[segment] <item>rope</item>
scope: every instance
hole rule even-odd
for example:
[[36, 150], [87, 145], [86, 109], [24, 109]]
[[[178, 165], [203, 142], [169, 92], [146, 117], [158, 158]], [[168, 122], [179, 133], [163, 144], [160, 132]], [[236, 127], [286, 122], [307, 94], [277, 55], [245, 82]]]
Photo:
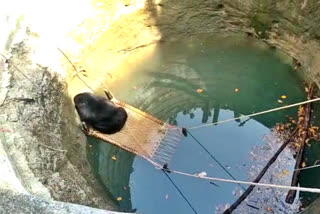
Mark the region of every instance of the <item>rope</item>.
[[[186, 132], [201, 146], [204, 151], [206, 151], [209, 156], [224, 170], [232, 179], [236, 181], [237, 179], [222, 165], [221, 162], [216, 159], [208, 150], [208, 149], [203, 146], [198, 139], [197, 139], [188, 131]], [[240, 187], [244, 190], [246, 189], [241, 185], [239, 184]]]
[[196, 174], [192, 174], [175, 170], [169, 169], [161, 169], [163, 170], [177, 174], [189, 177], [198, 178], [206, 180], [217, 181], [229, 183], [243, 184], [248, 185], [252, 185], [264, 187], [278, 188], [280, 189], [295, 190], [305, 192], [316, 193], [320, 193], [320, 189], [318, 188], [317, 188], [297, 187], [281, 185], [272, 184], [264, 183], [256, 183], [247, 181], [233, 180], [220, 178], [205, 176], [201, 176]]
[[294, 171], [298, 171], [301, 170], [299, 171], [304, 170], [315, 168], [320, 167], [320, 163], [319, 165], [315, 165], [307, 167], [295, 169]]
[[66, 54], [59, 48], [57, 48], [61, 53], [68, 61], [72, 66], [76, 73], [76, 75], [80, 80], [84, 84], [93, 92], [95, 91], [81, 78], [78, 74], [78, 70], [75, 65], [74, 65]]
[[316, 98], [314, 99], [308, 100], [301, 102], [296, 103], [285, 106], [275, 108], [267, 110], [260, 112], [255, 113], [247, 115], [239, 116], [241, 117], [232, 118], [216, 122], [212, 123], [209, 123], [197, 126], [186, 128], [189, 130], [197, 129], [199, 128], [206, 127], [219, 124], [228, 122], [233, 121], [238, 119], [242, 119], [246, 118], [260, 115], [264, 114], [281, 110], [297, 106], [301, 105], [318, 101], [320, 101], [320, 98]]
[[[193, 211], [196, 214], [198, 214], [194, 207], [192, 205], [186, 197], [175, 183], [170, 177], [167, 173], [167, 171], [166, 170], [162, 170], [163, 172], [175, 188], [183, 198], [189, 206]], [[63, 55], [68, 61], [72, 66], [75, 71], [77, 72], [77, 69], [76, 67], [71, 61], [65, 53], [59, 48], [57, 48]], [[76, 73], [76, 76], [93, 92], [95, 91], [77, 74], [79, 73]], [[117, 102], [124, 104], [126, 106], [128, 105], [119, 101]], [[103, 84], [107, 89], [109, 91], [107, 87], [106, 87], [104, 83]], [[152, 120], [151, 118], [147, 117], [147, 118]], [[138, 113], [142, 114], [139, 112], [138, 112]], [[145, 116], [145, 114], [142, 115]], [[135, 108], [130, 108], [133, 109]], [[136, 110], [135, 111], [136, 113]]]
[[170, 171], [164, 169], [162, 170], [163, 172], [169, 180], [180, 194], [184, 199], [192, 210], [193, 210], [195, 214], [197, 214], [197, 211], [195, 209], [186, 197], [174, 182], [167, 173], [168, 172]]

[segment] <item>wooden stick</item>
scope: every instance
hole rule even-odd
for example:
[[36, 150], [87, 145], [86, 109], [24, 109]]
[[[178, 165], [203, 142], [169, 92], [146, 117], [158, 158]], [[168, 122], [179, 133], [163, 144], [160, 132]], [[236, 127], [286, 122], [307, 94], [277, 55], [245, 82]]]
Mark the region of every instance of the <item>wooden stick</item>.
[[[299, 177], [301, 170], [299, 170], [302, 166], [305, 148], [305, 143], [308, 137], [308, 130], [310, 125], [311, 109], [311, 103], [309, 103], [304, 105], [304, 119], [302, 126], [299, 131], [299, 135], [301, 133], [301, 137], [299, 136], [298, 139], [302, 139], [300, 143], [299, 142], [300, 148], [296, 157], [296, 160], [295, 169], [293, 173], [292, 179], [291, 186], [296, 186], [298, 185]], [[292, 204], [296, 196], [296, 190], [289, 190], [287, 195], [286, 198], [286, 203]], [[309, 100], [312, 99], [314, 91], [314, 84], [311, 84], [309, 88], [308, 93], [307, 99]]]
[[[295, 128], [295, 129], [291, 134], [290, 136], [281, 146], [269, 161], [259, 174], [254, 180], [253, 182], [256, 183], [258, 183], [264, 175], [268, 169], [275, 161], [280, 154], [288, 144], [289, 144], [296, 133], [298, 129], [299, 128]], [[254, 185], [250, 185], [246, 191], [231, 205], [228, 209], [224, 211], [224, 214], [228, 214], [233, 212], [237, 207], [239, 205], [245, 200], [247, 196], [251, 193], [255, 186]]]

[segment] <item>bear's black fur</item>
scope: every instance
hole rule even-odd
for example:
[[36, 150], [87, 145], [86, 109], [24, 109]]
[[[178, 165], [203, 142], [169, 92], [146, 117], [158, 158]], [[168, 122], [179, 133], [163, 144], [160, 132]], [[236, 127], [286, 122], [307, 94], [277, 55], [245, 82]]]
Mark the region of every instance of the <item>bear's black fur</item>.
[[84, 125], [90, 126], [102, 133], [111, 134], [118, 132], [122, 129], [127, 119], [127, 114], [124, 108], [118, 107], [108, 99], [104, 97], [96, 96], [90, 93], [79, 93], [74, 98], [75, 107], [80, 117], [80, 120], [86, 124]]

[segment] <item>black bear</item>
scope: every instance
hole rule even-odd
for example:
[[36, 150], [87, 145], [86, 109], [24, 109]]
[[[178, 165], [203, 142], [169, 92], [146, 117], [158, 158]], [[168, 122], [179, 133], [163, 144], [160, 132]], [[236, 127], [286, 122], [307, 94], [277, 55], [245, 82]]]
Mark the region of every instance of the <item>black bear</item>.
[[122, 129], [127, 119], [127, 114], [124, 108], [118, 107], [108, 99], [104, 97], [96, 96], [91, 93], [79, 93], [74, 98], [75, 107], [80, 117], [80, 120], [85, 123], [86, 126], [92, 127], [102, 133], [110, 134], [114, 134]]

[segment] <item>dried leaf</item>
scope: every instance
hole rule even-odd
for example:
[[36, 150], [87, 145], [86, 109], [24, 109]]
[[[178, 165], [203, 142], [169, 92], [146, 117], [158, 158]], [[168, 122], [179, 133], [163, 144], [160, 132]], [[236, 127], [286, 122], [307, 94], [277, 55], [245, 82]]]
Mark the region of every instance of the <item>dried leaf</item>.
[[131, 87], [135, 90], [137, 90], [137, 86], [135, 86]]
[[317, 126], [313, 126], [310, 128], [317, 130], [320, 128]]
[[304, 114], [304, 108], [300, 106], [298, 110], [298, 114], [300, 115]]
[[309, 130], [311, 132], [315, 132], [315, 129], [312, 127], [310, 127]]
[[198, 90], [197, 88], [197, 93], [202, 93], [203, 91], [203, 89], [199, 88]]
[[308, 87], [305, 87], [305, 92], [308, 93], [309, 91]]
[[284, 175], [288, 175], [290, 173], [286, 170], [283, 170], [282, 173]]
[[299, 117], [298, 120], [298, 122], [302, 122], [304, 119], [304, 117]]
[[286, 95], [282, 95], [281, 97], [282, 99], [286, 99], [288, 97]]
[[266, 207], [266, 211], [269, 212], [271, 211], [271, 209], [268, 205], [268, 207]]
[[117, 201], [121, 201], [122, 199], [122, 197], [117, 197]]
[[112, 160], [115, 160], [113, 161], [117, 160], [116, 156], [114, 154], [112, 157]]

